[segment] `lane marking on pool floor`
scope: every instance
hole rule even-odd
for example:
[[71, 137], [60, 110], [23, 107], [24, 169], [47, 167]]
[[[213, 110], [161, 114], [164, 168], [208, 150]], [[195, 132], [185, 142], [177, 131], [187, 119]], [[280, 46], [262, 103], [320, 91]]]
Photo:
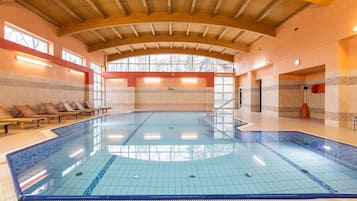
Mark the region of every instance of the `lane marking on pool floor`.
[[292, 161], [278, 152], [272, 148], [264, 144], [260, 143], [258, 144], [260, 144], [264, 147], [269, 150], [283, 160], [288, 163], [296, 169], [302, 172], [304, 172], [302, 173], [311, 179], [311, 180], [323, 188], [331, 193], [337, 193], [337, 190], [336, 190], [331, 186], [327, 184], [323, 181], [309, 172], [304, 169], [297, 164]]
[[133, 130], [127, 138], [122, 144], [124, 145], [128, 144], [127, 143], [134, 135], [144, 124], [153, 114], [154, 113], [151, 113], [147, 116], [149, 117], [147, 117]]
[[109, 168], [113, 163], [116, 158], [116, 156], [114, 155], [112, 155], [101, 170], [99, 172], [95, 178], [94, 178], [90, 184], [83, 193], [83, 196], [90, 196], [97, 185], [101, 179], [102, 179]]

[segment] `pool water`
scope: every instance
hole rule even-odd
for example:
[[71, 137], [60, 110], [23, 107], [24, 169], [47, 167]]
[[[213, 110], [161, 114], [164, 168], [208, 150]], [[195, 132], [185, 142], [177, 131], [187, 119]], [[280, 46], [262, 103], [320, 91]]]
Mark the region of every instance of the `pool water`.
[[288, 131], [270, 132], [244, 132], [234, 129], [236, 125], [231, 117], [221, 117], [229, 120], [223, 124], [209, 112], [135, 112], [126, 114], [106, 116], [54, 130], [60, 137], [8, 155], [8, 159], [20, 199], [53, 199], [85, 196], [89, 199], [110, 199], [108, 198], [131, 199], [168, 198], [172, 199], [223, 198], [264, 198], [284, 196], [293, 198], [297, 196], [318, 197], [357, 197], [357, 147], [332, 141], [299, 132]]

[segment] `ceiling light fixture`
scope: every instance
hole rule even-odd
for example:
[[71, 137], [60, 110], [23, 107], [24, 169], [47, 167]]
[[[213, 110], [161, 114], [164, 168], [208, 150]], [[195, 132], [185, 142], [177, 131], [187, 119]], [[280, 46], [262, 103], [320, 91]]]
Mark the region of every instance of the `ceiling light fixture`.
[[157, 84], [161, 82], [161, 78], [157, 77], [145, 77], [144, 80], [145, 83]]
[[78, 75], [84, 75], [84, 73], [82, 72], [70, 69], [69, 68], [68, 72]]
[[51, 67], [53, 66], [45, 62], [35, 59], [27, 57], [21, 56], [16, 56], [16, 60], [17, 60], [33, 64], [40, 65], [46, 67]]

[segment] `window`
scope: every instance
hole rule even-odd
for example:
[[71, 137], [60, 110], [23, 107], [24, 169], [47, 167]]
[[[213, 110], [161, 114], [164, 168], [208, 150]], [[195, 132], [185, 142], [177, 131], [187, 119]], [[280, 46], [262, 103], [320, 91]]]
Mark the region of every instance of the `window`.
[[62, 51], [62, 59], [63, 59], [70, 62], [80, 65], [85, 66], [85, 62], [83, 58], [83, 57], [68, 50], [64, 49]]
[[94, 80], [93, 78], [94, 84], [94, 90], [93, 94], [94, 98], [94, 107], [99, 107], [103, 106], [103, 88], [102, 71], [102, 67], [96, 64], [92, 63], [91, 64], [90, 66], [94, 73]]
[[49, 54], [53, 52], [52, 49], [50, 52], [50, 43], [47, 41], [33, 34], [15, 26], [9, 23], [5, 23], [4, 30], [4, 37], [5, 39], [13, 42], [30, 48], [41, 52]]
[[233, 72], [233, 63], [217, 59], [207, 57], [190, 55], [180, 54], [159, 54], [155, 55], [149, 55], [129, 58], [113, 61], [109, 63], [107, 71], [133, 72], [137, 72], [139, 71], [143, 72], [147, 71], [154, 72]]

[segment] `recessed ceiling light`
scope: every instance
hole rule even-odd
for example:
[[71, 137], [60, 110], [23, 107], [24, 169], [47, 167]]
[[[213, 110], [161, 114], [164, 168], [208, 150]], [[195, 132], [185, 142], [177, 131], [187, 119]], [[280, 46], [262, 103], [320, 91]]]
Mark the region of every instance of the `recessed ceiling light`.
[[354, 26], [353, 31], [357, 32], [357, 26]]

